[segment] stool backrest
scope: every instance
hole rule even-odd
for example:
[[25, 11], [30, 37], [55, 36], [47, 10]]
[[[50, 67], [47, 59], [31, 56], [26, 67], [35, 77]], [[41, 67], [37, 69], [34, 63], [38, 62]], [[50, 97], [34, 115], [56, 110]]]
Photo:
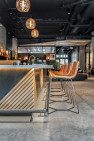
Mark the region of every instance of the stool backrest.
[[70, 74], [72, 67], [72, 63], [69, 63], [67, 68], [66, 73], [67, 75]]
[[66, 63], [64, 66], [64, 72], [66, 73], [68, 66]]
[[64, 65], [62, 65], [60, 69], [60, 71], [64, 70]]
[[66, 64], [64, 65], [62, 65], [60, 69], [60, 71], [64, 72], [68, 71], [67, 70], [68, 65]]
[[73, 77], [71, 78], [75, 78], [77, 74], [79, 65], [79, 61], [75, 62], [74, 61], [72, 68], [72, 69], [69, 75]]

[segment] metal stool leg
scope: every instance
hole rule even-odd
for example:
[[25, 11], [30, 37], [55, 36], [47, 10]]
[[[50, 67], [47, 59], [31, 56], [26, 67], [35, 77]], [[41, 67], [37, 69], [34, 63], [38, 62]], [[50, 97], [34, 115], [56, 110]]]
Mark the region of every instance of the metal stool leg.
[[69, 100], [69, 97], [67, 89], [67, 82], [65, 78], [64, 83], [64, 91], [68, 98]]
[[76, 99], [76, 95], [74, 87], [72, 80], [71, 78], [72, 87], [73, 91], [73, 95], [74, 107], [76, 104], [78, 112], [79, 114], [79, 109], [78, 104]]
[[69, 100], [71, 104], [72, 103], [70, 90], [70, 86], [69, 79], [67, 81], [67, 91], [69, 96]]
[[61, 78], [61, 90], [62, 90], [64, 94], [61, 95], [64, 96], [66, 95], [64, 91], [64, 82]]
[[49, 103], [50, 98], [51, 88], [52, 77], [49, 81], [48, 88], [48, 98], [47, 102], [48, 108], [47, 109], [49, 115], [49, 107], [50, 101]]

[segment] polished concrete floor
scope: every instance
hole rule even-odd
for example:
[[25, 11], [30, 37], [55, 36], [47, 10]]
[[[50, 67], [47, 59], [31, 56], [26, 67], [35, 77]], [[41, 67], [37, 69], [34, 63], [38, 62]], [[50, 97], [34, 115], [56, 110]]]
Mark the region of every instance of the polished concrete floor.
[[[62, 111], [55, 112], [51, 114], [50, 113], [48, 117], [41, 117], [36, 114], [33, 115], [33, 121], [34, 122], [30, 123], [29, 122], [30, 117], [0, 117], [0, 121], [4, 121], [0, 123], [0, 141], [94, 141], [94, 78], [92, 77], [91, 76], [88, 80], [80, 82], [81, 81], [75, 82], [74, 81], [75, 90], [76, 88], [77, 99], [79, 107], [80, 113], [78, 114], [68, 111]], [[64, 103], [54, 103], [50, 105], [53, 106], [61, 108], [67, 108], [65, 107], [69, 106]], [[59, 87], [59, 81], [58, 83], [54, 82], [53, 85], [53, 87]], [[45, 93], [46, 89], [46, 84], [42, 92]], [[11, 124], [10, 121], [13, 121]], [[9, 124], [8, 122], [9, 120]]]

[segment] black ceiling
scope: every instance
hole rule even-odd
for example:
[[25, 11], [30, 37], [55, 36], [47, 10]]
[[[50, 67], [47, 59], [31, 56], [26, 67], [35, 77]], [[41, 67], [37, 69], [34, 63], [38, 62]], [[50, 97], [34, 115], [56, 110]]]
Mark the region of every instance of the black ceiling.
[[[29, 12], [27, 13], [21, 13], [16, 10], [16, 0], [0, 0], [0, 22], [7, 28], [9, 36], [14, 36], [19, 39], [18, 40], [19, 44], [24, 43], [30, 43], [47, 41], [63, 39], [69, 38], [67, 39], [90, 39], [91, 37], [91, 32], [94, 31], [94, 0], [47, 0], [30, 0], [31, 4], [31, 7]], [[30, 34], [30, 31], [32, 30], [28, 30], [25, 25], [25, 22], [27, 18], [28, 18], [31, 17], [35, 19], [37, 24], [36, 29], [38, 29], [40, 34], [40, 36], [36, 39], [32, 38]]]

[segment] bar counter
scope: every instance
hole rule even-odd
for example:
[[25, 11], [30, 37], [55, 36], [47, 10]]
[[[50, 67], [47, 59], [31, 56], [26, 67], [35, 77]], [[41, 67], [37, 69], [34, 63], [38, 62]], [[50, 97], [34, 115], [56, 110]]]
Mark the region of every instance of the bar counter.
[[[2, 115], [2, 113], [29, 113], [27, 112], [31, 113], [36, 112], [42, 113], [40, 112], [46, 112], [42, 109], [43, 110], [34, 110], [34, 107], [38, 99], [36, 83], [36, 79], [35, 76], [36, 76], [35, 72], [37, 69], [39, 73], [38, 74], [40, 79], [38, 80], [40, 81], [39, 83], [41, 90], [43, 86], [43, 69], [52, 69], [53, 67], [53, 65], [52, 65], [34, 64], [32, 65], [0, 65], [0, 115]], [[46, 108], [45, 109], [46, 111]]]

